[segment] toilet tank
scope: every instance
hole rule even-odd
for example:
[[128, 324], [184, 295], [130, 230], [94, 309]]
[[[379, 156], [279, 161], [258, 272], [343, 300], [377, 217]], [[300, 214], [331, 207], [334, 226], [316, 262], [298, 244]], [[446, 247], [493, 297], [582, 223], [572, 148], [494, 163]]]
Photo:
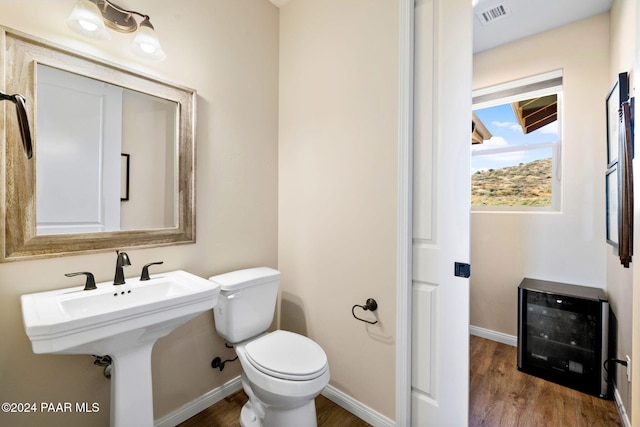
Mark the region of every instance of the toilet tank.
[[271, 324], [274, 316], [280, 276], [280, 271], [266, 267], [260, 267], [235, 271], [210, 277], [209, 280], [220, 284], [220, 292], [216, 306], [213, 308], [216, 328], [218, 334], [230, 343], [237, 343], [258, 335], [267, 330]]

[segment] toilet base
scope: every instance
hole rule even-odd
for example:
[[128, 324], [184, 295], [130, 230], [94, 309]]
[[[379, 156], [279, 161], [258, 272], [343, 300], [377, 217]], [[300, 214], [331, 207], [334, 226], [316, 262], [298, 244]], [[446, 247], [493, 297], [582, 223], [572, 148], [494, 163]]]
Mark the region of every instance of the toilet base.
[[260, 420], [253, 411], [251, 403], [249, 401], [242, 407], [240, 419], [240, 427], [317, 427], [317, 419], [315, 405], [315, 401], [312, 400], [306, 404], [293, 409], [267, 408], [264, 419]]
[[240, 418], [240, 423], [241, 427], [260, 427], [263, 425], [259, 419], [255, 414], [253, 410], [250, 402], [247, 402], [242, 408]]

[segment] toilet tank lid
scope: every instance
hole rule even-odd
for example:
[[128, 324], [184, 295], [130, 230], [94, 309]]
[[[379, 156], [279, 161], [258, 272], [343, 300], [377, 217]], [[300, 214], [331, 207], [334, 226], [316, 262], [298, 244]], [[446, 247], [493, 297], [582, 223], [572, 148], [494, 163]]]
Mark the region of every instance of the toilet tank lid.
[[219, 284], [221, 291], [231, 291], [245, 288], [280, 279], [280, 271], [266, 267], [258, 267], [256, 268], [252, 268], [234, 271], [210, 277], [209, 280]]

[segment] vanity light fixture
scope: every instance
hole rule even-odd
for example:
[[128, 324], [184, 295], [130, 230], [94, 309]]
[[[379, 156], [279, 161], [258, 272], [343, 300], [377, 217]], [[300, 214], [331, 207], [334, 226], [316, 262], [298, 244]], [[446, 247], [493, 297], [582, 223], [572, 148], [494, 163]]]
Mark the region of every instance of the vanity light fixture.
[[[97, 39], [111, 39], [110, 35], [106, 28], [122, 33], [136, 33], [130, 48], [134, 53], [142, 58], [159, 61], [165, 59], [166, 55], [161, 46], [148, 16], [137, 12], [124, 9], [107, 0], [76, 0], [73, 10], [65, 22], [72, 30], [86, 37]], [[135, 14], [143, 19], [138, 23], [134, 17]]]

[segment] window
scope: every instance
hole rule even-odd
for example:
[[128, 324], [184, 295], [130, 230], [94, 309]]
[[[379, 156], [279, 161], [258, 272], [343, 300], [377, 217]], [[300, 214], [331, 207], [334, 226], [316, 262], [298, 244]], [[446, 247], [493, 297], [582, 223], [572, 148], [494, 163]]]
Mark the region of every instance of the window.
[[560, 147], [560, 136], [562, 89], [562, 73], [558, 71], [480, 90], [474, 92], [473, 101], [471, 193], [471, 206], [475, 210], [560, 210], [560, 180], [561, 176]]

